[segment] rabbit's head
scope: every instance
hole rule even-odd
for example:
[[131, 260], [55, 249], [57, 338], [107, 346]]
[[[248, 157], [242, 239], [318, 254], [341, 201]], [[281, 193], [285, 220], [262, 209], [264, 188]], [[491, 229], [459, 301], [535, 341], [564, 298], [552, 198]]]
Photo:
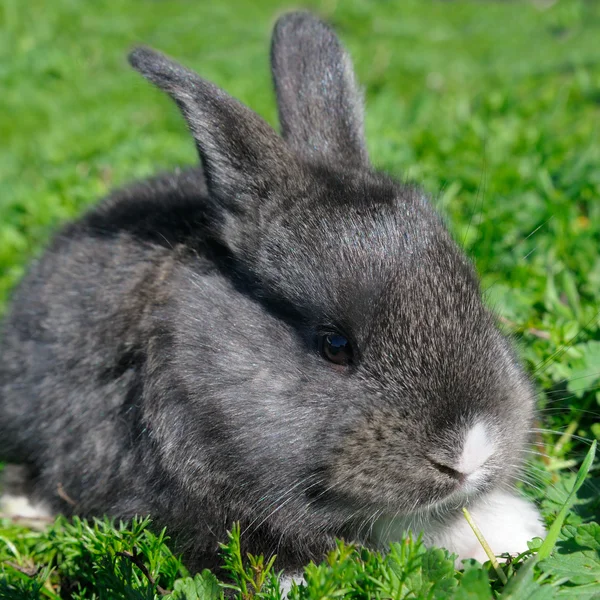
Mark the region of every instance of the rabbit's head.
[[279, 531], [303, 527], [336, 530], [379, 514], [406, 515], [457, 504], [509, 481], [521, 463], [533, 414], [533, 397], [529, 383], [482, 301], [476, 273], [420, 190], [375, 171], [370, 165], [363, 135], [362, 104], [349, 57], [332, 31], [309, 14], [295, 13], [279, 19], [273, 36], [272, 65], [282, 130], [281, 136], [252, 111], [197, 75], [150, 49], [136, 49], [129, 58], [134, 67], [175, 100], [189, 125], [203, 163], [209, 195], [206, 208], [210, 223], [208, 235], [228, 255], [217, 281], [189, 270], [182, 278], [181, 313], [175, 337], [180, 353], [177, 366], [189, 398], [180, 457], [209, 444], [210, 468], [238, 485], [236, 506], [248, 505], [247, 521], [279, 520]]

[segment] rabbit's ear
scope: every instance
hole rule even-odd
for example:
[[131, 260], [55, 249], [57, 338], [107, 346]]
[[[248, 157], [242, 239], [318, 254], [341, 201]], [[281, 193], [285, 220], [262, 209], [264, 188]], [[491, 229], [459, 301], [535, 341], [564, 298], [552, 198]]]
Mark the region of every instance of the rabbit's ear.
[[251, 196], [260, 197], [260, 192], [276, 181], [281, 181], [289, 170], [289, 161], [293, 160], [292, 153], [278, 134], [254, 112], [216, 86], [160, 53], [148, 48], [141, 47], [134, 50], [129, 56], [130, 64], [146, 78], [173, 98], [183, 114], [195, 140], [206, 174], [208, 188], [211, 194], [231, 209], [238, 211], [250, 208], [247, 204]]
[[276, 91], [283, 138], [297, 151], [307, 157], [358, 166], [369, 165], [363, 130], [363, 98], [356, 82], [351, 59], [332, 30], [324, 23], [308, 13], [297, 12], [288, 14], [280, 18], [274, 28], [271, 51], [272, 73]]

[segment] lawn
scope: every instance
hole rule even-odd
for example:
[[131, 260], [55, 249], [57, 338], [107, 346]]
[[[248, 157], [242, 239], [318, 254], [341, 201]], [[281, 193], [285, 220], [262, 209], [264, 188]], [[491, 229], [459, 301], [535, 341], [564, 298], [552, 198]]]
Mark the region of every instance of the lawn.
[[[350, 50], [366, 94], [366, 125], [370, 154], [375, 166], [424, 186], [477, 266], [488, 303], [499, 313], [504, 328], [513, 335], [539, 392], [539, 430], [524, 492], [537, 501], [548, 524], [552, 523], [574, 484], [576, 474], [592, 441], [600, 437], [600, 3], [592, 0], [482, 1], [400, 0], [303, 1], [331, 22]], [[77, 215], [109, 190], [127, 181], [197, 160], [193, 143], [175, 106], [128, 67], [124, 56], [133, 45], [143, 42], [172, 55], [276, 123], [268, 62], [269, 34], [277, 15], [299, 5], [273, 0], [212, 2], [196, 0], [52, 0], [0, 0], [0, 298], [0, 315], [14, 285], [60, 223]], [[145, 546], [154, 573], [168, 590], [183, 571], [164, 545], [138, 523], [121, 535], [107, 525], [57, 524], [46, 533], [35, 533], [4, 519], [0, 539], [0, 579], [0, 597], [116, 597], [115, 578], [124, 581], [130, 598], [154, 598], [160, 594], [140, 569], [118, 553]], [[521, 569], [518, 592], [513, 566], [507, 570], [514, 580], [505, 589], [490, 570], [491, 587], [504, 598], [591, 598], [600, 593], [600, 526], [600, 466], [593, 464], [562, 529], [562, 551]], [[372, 567], [375, 579], [409, 564], [406, 555], [392, 565], [342, 547], [331, 568], [313, 569], [315, 580], [350, 586]], [[441, 553], [434, 556], [448, 571], [418, 576], [438, 583], [447, 577], [480, 595], [459, 596], [459, 588], [436, 588], [431, 597], [489, 598], [488, 570], [473, 565], [460, 577]], [[414, 543], [407, 545], [420, 569], [433, 556]], [[100, 581], [114, 592], [92, 590], [101, 569], [113, 574]], [[86, 557], [87, 572], [79, 572], [74, 555]], [[213, 582], [207, 575], [201, 582], [209, 598]], [[326, 593], [316, 584], [302, 598]], [[235, 562], [235, 538], [225, 556]], [[58, 567], [46, 582], [50, 567]]]

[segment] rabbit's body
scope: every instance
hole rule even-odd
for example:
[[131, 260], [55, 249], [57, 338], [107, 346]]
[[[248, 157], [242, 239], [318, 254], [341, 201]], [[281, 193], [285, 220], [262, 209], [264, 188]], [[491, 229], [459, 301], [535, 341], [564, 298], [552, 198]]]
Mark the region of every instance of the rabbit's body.
[[[284, 566], [293, 568], [322, 555], [338, 535], [377, 545], [400, 534], [403, 527], [424, 528], [428, 542], [446, 544], [463, 556], [475, 555], [477, 546], [462, 531], [458, 509], [466, 503], [496, 523], [497, 552], [523, 549], [526, 539], [543, 531], [533, 508], [505, 492], [523, 458], [534, 409], [530, 385], [481, 301], [476, 274], [422, 194], [370, 169], [364, 145], [360, 106], [349, 61], [330, 29], [306, 14], [284, 16], [275, 32], [273, 63], [284, 141], [252, 112], [194, 74], [146, 49], [132, 54], [133, 65], [178, 102], [195, 137], [205, 168], [159, 177], [116, 193], [59, 234], [16, 291], [3, 332], [0, 371], [0, 455], [30, 468], [32, 495], [60, 512], [125, 517], [150, 513], [159, 526], [167, 525], [194, 566], [214, 565], [216, 548], [235, 519], [241, 521], [246, 544], [257, 552], [277, 551]], [[496, 522], [501, 512], [512, 517], [500, 526]]]
[[[152, 439], [153, 431], [143, 408], [143, 395], [178, 397], [177, 391], [163, 366], [173, 358], [173, 349], [166, 339], [173, 331], [163, 325], [179, 311], [177, 284], [187, 274], [205, 282], [210, 293], [204, 314], [209, 325], [210, 314], [226, 303], [231, 286], [219, 272], [203, 239], [206, 191], [201, 169], [157, 177], [115, 193], [81, 219], [61, 230], [46, 253], [35, 263], [15, 293], [10, 318], [4, 323], [0, 375], [2, 418], [0, 422], [0, 456], [29, 466], [28, 490], [34, 500], [66, 514], [96, 515], [109, 514], [130, 518], [137, 514], [168, 515], [166, 521], [175, 531], [179, 529], [176, 515], [187, 514], [187, 506], [195, 501], [194, 521], [183, 523], [180, 531], [197, 541], [193, 550], [198, 551], [206, 540], [202, 511], [213, 520], [219, 509], [217, 485], [199, 499], [179, 490], [180, 483], [167, 474]], [[169, 412], [161, 426], [172, 430], [177, 438], [177, 415]], [[226, 534], [218, 519], [212, 525], [222, 540]]]

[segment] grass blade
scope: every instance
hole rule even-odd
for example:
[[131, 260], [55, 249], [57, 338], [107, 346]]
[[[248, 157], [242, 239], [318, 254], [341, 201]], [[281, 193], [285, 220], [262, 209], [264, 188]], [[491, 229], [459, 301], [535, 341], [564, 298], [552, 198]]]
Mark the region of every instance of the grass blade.
[[507, 584], [507, 579], [506, 575], [500, 566], [496, 557], [484, 537], [482, 533], [472, 518], [466, 507], [463, 507], [463, 513], [468, 523], [484, 550], [489, 559], [501, 582], [505, 585]]
[[578, 472], [574, 486], [558, 514], [537, 554], [537, 559], [540, 560], [547, 558], [552, 551], [558, 539], [563, 524], [568, 512], [575, 500], [577, 492], [583, 484], [588, 473], [593, 463], [596, 451], [597, 441], [594, 440]]

